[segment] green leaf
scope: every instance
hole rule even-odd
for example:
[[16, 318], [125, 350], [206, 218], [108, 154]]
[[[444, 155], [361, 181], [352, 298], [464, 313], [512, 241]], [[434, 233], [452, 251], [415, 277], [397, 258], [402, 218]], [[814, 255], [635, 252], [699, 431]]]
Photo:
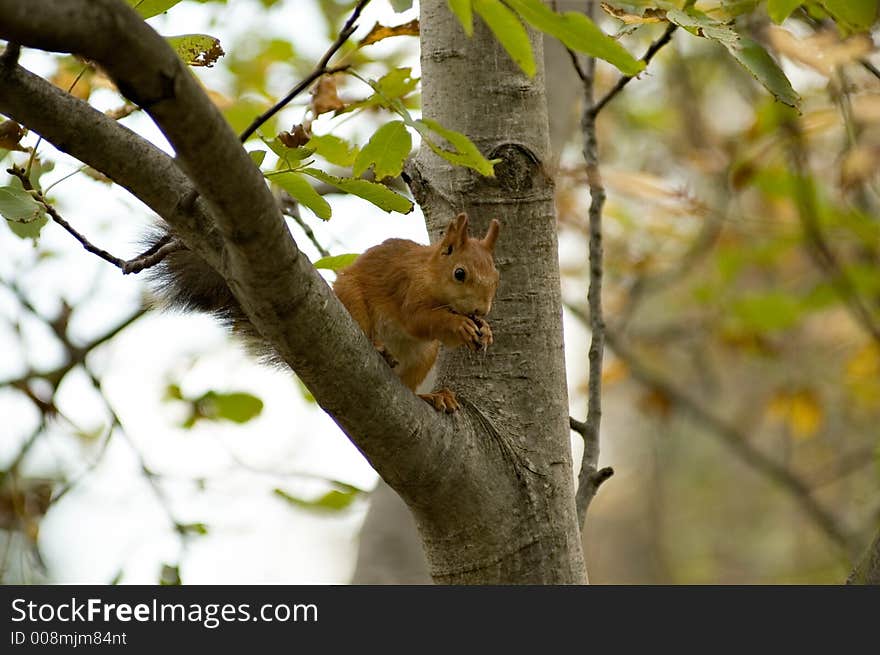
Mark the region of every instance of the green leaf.
[[804, 0], [767, 0], [767, 12], [771, 19], [777, 24], [781, 23], [790, 16], [792, 12], [803, 4]]
[[316, 154], [333, 164], [344, 167], [348, 167], [352, 166], [359, 152], [358, 147], [335, 135], [330, 134], [326, 135], [313, 135], [305, 146], [312, 149]]
[[261, 137], [261, 139], [280, 159], [278, 169], [292, 168], [291, 162], [296, 162], [304, 160], [314, 154], [314, 149], [304, 146], [294, 147], [292, 148], [287, 146], [278, 138], [268, 139]]
[[188, 34], [177, 36], [165, 37], [170, 45], [187, 65], [197, 67], [212, 67], [217, 60], [225, 54], [218, 39], [209, 35], [201, 34]]
[[257, 167], [261, 166], [264, 160], [267, 153], [263, 150], [256, 150], [247, 152]]
[[346, 106], [340, 113], [346, 113], [356, 110], [379, 106], [392, 109], [392, 101], [403, 98], [418, 88], [419, 78], [413, 78], [411, 67], [402, 67], [391, 71], [376, 81], [364, 80], [374, 89], [375, 93], [366, 99]]
[[166, 11], [180, 2], [182, 0], [125, 0], [131, 6], [145, 19], [155, 16]]
[[527, 76], [532, 77], [536, 74], [536, 65], [527, 31], [516, 14], [499, 0], [473, 0], [473, 9], [484, 21], [506, 51]]
[[419, 79], [412, 76], [412, 69], [409, 67], [402, 67], [393, 70], [383, 76], [376, 81], [376, 90], [388, 98], [401, 98], [407, 95], [416, 89], [418, 85]]
[[379, 128], [372, 136], [367, 144], [361, 151], [354, 162], [353, 173], [355, 177], [360, 177], [373, 165], [376, 181], [386, 178], [399, 176], [402, 171], [405, 160], [409, 156], [412, 146], [412, 139], [403, 121], [392, 121]]
[[353, 263], [358, 258], [359, 254], [353, 253], [325, 257], [318, 260], [313, 264], [315, 268], [336, 271], [342, 270]]
[[182, 535], [194, 534], [203, 535], [208, 534], [208, 528], [206, 524], [199, 522], [194, 523], [189, 523], [181, 524], [179, 523], [175, 525], [176, 531]]
[[342, 490], [332, 490], [317, 499], [311, 500], [307, 500], [294, 496], [283, 490], [277, 488], [273, 490], [274, 494], [296, 506], [308, 509], [336, 512], [348, 508], [360, 494], [362, 492], [352, 487]]
[[[455, 131], [444, 128], [435, 120], [424, 118], [414, 122], [414, 127], [419, 130], [428, 146], [437, 154], [453, 164], [468, 167], [487, 177], [494, 177], [494, 165], [481, 154], [475, 144], [465, 135]], [[454, 152], [441, 147], [432, 141], [430, 132], [437, 134], [455, 148]]]
[[214, 391], [208, 391], [195, 401], [198, 413], [201, 418], [212, 420], [224, 419], [237, 423], [246, 423], [260, 414], [263, 408], [263, 401], [252, 394], [242, 392], [222, 393]]
[[163, 564], [160, 574], [159, 584], [162, 586], [177, 586], [182, 584], [180, 574], [179, 567], [166, 564]]
[[857, 31], [864, 31], [871, 27], [877, 18], [878, 10], [878, 0], [823, 0], [820, 2], [838, 23]]
[[800, 97], [794, 90], [781, 68], [763, 47], [755, 41], [742, 37], [727, 24], [716, 20], [694, 9], [682, 10], [669, 10], [666, 14], [668, 20], [697, 36], [716, 41], [723, 45], [737, 61], [779, 101], [796, 109], [800, 102]]
[[725, 44], [729, 51], [738, 62], [744, 67], [768, 90], [772, 93], [777, 100], [793, 108], [797, 108], [800, 102], [800, 98], [779, 66], [764, 48], [753, 40], [742, 38], [739, 42], [731, 45]]
[[329, 220], [332, 214], [330, 205], [312, 186], [304, 176], [296, 172], [284, 172], [279, 174], [272, 174], [270, 179], [293, 197], [297, 201], [308, 208], [323, 220]]
[[799, 321], [804, 312], [801, 302], [796, 298], [783, 292], [773, 291], [747, 297], [734, 301], [730, 306], [731, 315], [736, 318], [742, 327], [761, 332], [781, 331], [791, 327]]
[[179, 385], [174, 383], [167, 384], [163, 398], [164, 401], [173, 400], [184, 400], [184, 395], [183, 397], [182, 391]]
[[507, 4], [517, 11], [523, 19], [537, 29], [558, 39], [569, 49], [602, 59], [617, 67], [624, 75], [635, 76], [645, 68], [644, 63], [636, 59], [617, 41], [605, 34], [590, 18], [579, 12], [567, 12], [560, 14], [552, 10], [540, 0], [506, 0]]
[[45, 213], [45, 208], [38, 202], [26, 191], [18, 187], [6, 186], [0, 188], [0, 214], [8, 220], [25, 223], [34, 221]]
[[390, 3], [393, 9], [397, 13], [401, 13], [408, 10], [412, 7], [413, 0], [390, 0]]
[[473, 32], [473, 21], [471, 0], [448, 0], [448, 6], [458, 19], [467, 36], [472, 36]]
[[351, 194], [361, 197], [387, 212], [397, 212], [405, 215], [413, 210], [413, 202], [381, 184], [365, 180], [349, 178], [342, 178], [334, 176], [314, 168], [305, 168], [302, 172]]
[[7, 224], [12, 232], [21, 238], [38, 239], [41, 230], [48, 221], [44, 206], [36, 201], [28, 192], [15, 186], [0, 187], [0, 214], [7, 220]]

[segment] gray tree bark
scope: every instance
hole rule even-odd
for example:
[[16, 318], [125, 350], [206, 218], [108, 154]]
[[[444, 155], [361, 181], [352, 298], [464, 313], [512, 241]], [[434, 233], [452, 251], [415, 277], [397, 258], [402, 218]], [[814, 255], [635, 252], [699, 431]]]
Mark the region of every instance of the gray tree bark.
[[[423, 151], [413, 170], [413, 187], [425, 210], [433, 235], [455, 211], [468, 210], [479, 232], [496, 215], [505, 226], [495, 254], [502, 280], [490, 320], [497, 340], [488, 353], [448, 352], [439, 360], [439, 383], [453, 388], [466, 407], [454, 416], [439, 415], [400, 383], [293, 241], [266, 183], [217, 109], [169, 46], [121, 0], [0, 0], [0, 38], [29, 47], [78, 54], [100, 64], [122, 92], [152, 117], [176, 151], [175, 161], [87, 105], [23, 70], [11, 56], [0, 62], [0, 111], [127, 188], [160, 215], [183, 240], [223, 276], [256, 329], [303, 380], [319, 402], [414, 513], [433, 580], [443, 583], [583, 583], [586, 578], [575, 512], [568, 424], [552, 182], [542, 166], [548, 154], [543, 77], [525, 78], [478, 20], [474, 39], [467, 39], [442, 0], [425, 0], [422, 5], [424, 114], [470, 136], [486, 155], [502, 159], [494, 179], [483, 179]], [[541, 62], [540, 40], [534, 39], [537, 60]]]
[[[451, 536], [435, 530], [437, 515], [451, 510], [465, 520], [465, 540], [475, 540], [491, 531], [493, 545], [476, 558], [502, 578], [514, 574], [538, 582], [585, 582], [585, 571], [575, 514], [568, 421], [553, 183], [544, 165], [550, 158], [541, 38], [531, 34], [539, 73], [532, 79], [525, 77], [481, 21], [475, 18], [473, 38], [466, 37], [444, 0], [426, 0], [421, 3], [421, 54], [424, 115], [469, 136], [487, 157], [501, 159], [494, 179], [482, 178], [463, 168], [453, 168], [427, 148], [422, 148], [412, 171], [414, 192], [425, 213], [430, 233], [436, 236], [451, 214], [467, 210], [479, 234], [493, 217], [502, 221], [502, 236], [495, 257], [502, 279], [490, 321], [498, 338], [487, 357], [458, 350], [445, 352], [437, 364], [439, 385], [452, 384], [463, 397], [480, 404], [467, 409], [477, 427], [477, 438], [470, 446], [480, 463], [485, 483], [473, 489], [477, 496], [458, 494], [454, 507], [413, 507], [435, 579], [454, 581], [469, 577], [456, 559], [450, 560], [443, 551]], [[472, 502], [478, 499], [487, 511], [474, 514]], [[488, 477], [496, 466], [499, 474], [494, 482]]]
[[[430, 581], [424, 556], [412, 515], [390, 487], [380, 480], [370, 499], [371, 505], [362, 527], [355, 571], [352, 578], [352, 584], [422, 584]], [[549, 171], [556, 171], [563, 148], [570, 142], [578, 127], [583, 86], [574, 69], [569, 52], [556, 38], [545, 36], [543, 40], [545, 78], [550, 144]], [[557, 11], [583, 10], [583, 0], [559, 0]]]

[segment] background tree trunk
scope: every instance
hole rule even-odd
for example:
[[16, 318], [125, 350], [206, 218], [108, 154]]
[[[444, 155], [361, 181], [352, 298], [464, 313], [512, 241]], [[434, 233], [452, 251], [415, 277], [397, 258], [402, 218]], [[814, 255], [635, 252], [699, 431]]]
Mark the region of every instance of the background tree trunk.
[[351, 580], [352, 584], [427, 584], [431, 582], [417, 529], [411, 513], [395, 491], [380, 479], [376, 487], [370, 495], [370, 506], [360, 534], [358, 553], [355, 570]]

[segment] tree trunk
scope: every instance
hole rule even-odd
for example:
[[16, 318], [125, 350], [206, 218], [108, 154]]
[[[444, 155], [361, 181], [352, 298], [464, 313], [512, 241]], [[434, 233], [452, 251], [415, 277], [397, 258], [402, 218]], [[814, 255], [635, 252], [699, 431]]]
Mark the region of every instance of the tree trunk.
[[[583, 583], [585, 571], [575, 511], [568, 420], [553, 184], [545, 169], [549, 148], [541, 38], [531, 33], [539, 73], [531, 80], [520, 71], [479, 18], [475, 18], [473, 38], [468, 38], [443, 0], [424, 0], [421, 4], [423, 115], [469, 136], [486, 156], [503, 160], [496, 167], [496, 178], [483, 178], [466, 169], [451, 166], [424, 146], [411, 169], [412, 185], [434, 239], [455, 212], [468, 211], [476, 233], [482, 233], [492, 217], [501, 220], [502, 232], [495, 255], [502, 281], [489, 319], [497, 340], [487, 356], [460, 349], [444, 352], [438, 362], [438, 385], [451, 387], [468, 402], [465, 407], [475, 426], [475, 442], [467, 448], [477, 477], [450, 493], [450, 503], [412, 506], [434, 580], [453, 583], [502, 582]], [[450, 470], [449, 483], [461, 479]], [[450, 532], [450, 518], [459, 524]]]
[[[370, 507], [361, 530], [357, 561], [352, 580], [352, 584], [423, 584], [430, 581], [424, 555], [413, 517], [399, 497], [384, 481], [380, 480], [370, 497]], [[548, 160], [554, 171], [564, 147], [571, 139], [577, 127], [580, 115], [579, 102], [583, 94], [582, 84], [577, 76], [567, 49], [555, 38], [543, 36], [547, 104], [551, 150]], [[562, 0], [558, 5], [558, 11], [581, 10], [583, 3], [578, 0]]]

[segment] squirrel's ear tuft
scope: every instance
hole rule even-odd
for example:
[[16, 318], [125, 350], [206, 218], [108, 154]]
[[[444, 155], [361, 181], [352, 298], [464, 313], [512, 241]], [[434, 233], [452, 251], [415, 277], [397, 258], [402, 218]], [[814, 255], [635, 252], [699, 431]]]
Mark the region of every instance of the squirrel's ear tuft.
[[453, 248], [463, 246], [468, 237], [468, 217], [466, 213], [462, 212], [457, 215], [450, 223], [448, 227], [442, 243], [442, 249], [445, 254], [451, 254]]
[[500, 225], [499, 221], [497, 219], [493, 219], [490, 224], [486, 234], [482, 241], [485, 248], [491, 252], [494, 251], [495, 244], [499, 235]]

